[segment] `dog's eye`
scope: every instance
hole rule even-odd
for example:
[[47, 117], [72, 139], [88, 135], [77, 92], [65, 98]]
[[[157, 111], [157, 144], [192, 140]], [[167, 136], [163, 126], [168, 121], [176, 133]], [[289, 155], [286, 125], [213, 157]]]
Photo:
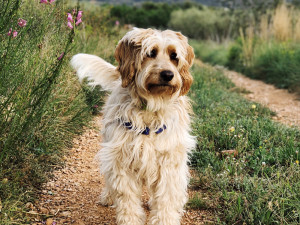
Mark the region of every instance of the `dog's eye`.
[[178, 60], [177, 56], [178, 55], [174, 52], [170, 54], [170, 59], [173, 60]]
[[151, 58], [155, 58], [157, 54], [157, 51], [158, 50], [154, 49], [150, 52], [151, 53], [146, 55]]

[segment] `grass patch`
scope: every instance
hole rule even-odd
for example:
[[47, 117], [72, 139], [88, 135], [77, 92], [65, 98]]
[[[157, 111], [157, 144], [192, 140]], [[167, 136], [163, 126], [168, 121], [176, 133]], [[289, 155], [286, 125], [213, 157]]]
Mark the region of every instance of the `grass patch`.
[[211, 41], [205, 41], [191, 40], [190, 43], [194, 49], [195, 54], [197, 58], [201, 59], [204, 62], [210, 63], [212, 65], [220, 65], [225, 66], [227, 63], [227, 58], [229, 46], [229, 42], [228, 44], [219, 44], [215, 42]]
[[[193, 124], [194, 134], [198, 140], [197, 148], [193, 154], [191, 160], [192, 165], [198, 170], [198, 183], [200, 189], [208, 189], [220, 196], [217, 211], [221, 220], [227, 224], [276, 224], [298, 224], [300, 220], [299, 190], [300, 186], [300, 170], [298, 165], [300, 144], [300, 131], [271, 121], [272, 112], [256, 103], [245, 100], [237, 93], [231, 91], [234, 86], [221, 72], [213, 69], [201, 68], [195, 64], [193, 71], [195, 80], [190, 94], [194, 102], [195, 119]], [[221, 157], [221, 151], [233, 149], [239, 152], [237, 156]]]
[[207, 200], [204, 200], [198, 193], [196, 194], [191, 198], [189, 200], [187, 204], [187, 207], [190, 209], [207, 209], [208, 207], [206, 201]]

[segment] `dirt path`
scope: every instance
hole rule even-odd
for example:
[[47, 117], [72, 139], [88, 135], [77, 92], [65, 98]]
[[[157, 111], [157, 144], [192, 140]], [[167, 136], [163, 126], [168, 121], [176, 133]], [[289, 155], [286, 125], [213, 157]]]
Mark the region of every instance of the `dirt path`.
[[278, 121], [291, 126], [295, 126], [300, 127], [300, 96], [294, 93], [290, 93], [284, 89], [279, 89], [271, 85], [258, 80], [253, 80], [245, 76], [233, 71], [224, 70], [225, 74], [229, 77], [236, 86], [247, 90], [250, 93], [245, 93], [244, 96], [248, 99], [262, 104], [274, 111], [277, 115], [272, 118], [277, 121]]
[[[70, 153], [66, 157], [66, 166], [62, 169], [58, 170], [54, 172], [54, 178], [46, 184], [40, 196], [40, 200], [34, 206], [29, 203], [27, 207], [32, 207], [31, 213], [35, 220], [32, 224], [37, 224], [58, 225], [63, 224], [86, 225], [115, 225], [115, 212], [114, 208], [101, 206], [98, 202], [98, 198], [102, 189], [104, 180], [100, 175], [97, 163], [93, 158], [99, 149], [99, 143], [101, 139], [99, 132], [95, 129], [89, 129], [82, 135], [73, 141], [73, 146], [68, 152]], [[185, 214], [181, 224], [188, 225], [193, 225], [213, 223], [213, 216], [210, 211], [188, 210]], [[100, 126], [100, 117], [94, 119], [93, 123], [98, 129]], [[147, 214], [148, 212], [146, 204], [147, 196], [143, 196], [143, 200]], [[190, 197], [194, 191], [189, 190]]]

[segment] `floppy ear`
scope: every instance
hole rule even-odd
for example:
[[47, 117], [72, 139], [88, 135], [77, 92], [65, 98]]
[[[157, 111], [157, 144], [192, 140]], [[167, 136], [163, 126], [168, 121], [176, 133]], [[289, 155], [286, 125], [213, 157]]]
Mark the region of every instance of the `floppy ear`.
[[118, 44], [116, 48], [115, 54], [115, 58], [118, 62], [119, 64], [117, 68], [121, 75], [122, 81], [122, 87], [126, 87], [132, 82], [134, 77], [136, 73], [136, 57], [140, 55], [140, 47], [139, 49], [137, 45], [136, 47], [133, 42], [129, 42], [128, 40], [121, 40]]
[[193, 49], [188, 43], [187, 38], [180, 33], [176, 33], [179, 39], [183, 42], [186, 49], [186, 54], [185, 58], [186, 62], [183, 65], [180, 71], [181, 77], [182, 75], [182, 80], [183, 84], [181, 90], [180, 95], [186, 95], [189, 90], [192, 84], [193, 80], [193, 78], [189, 71], [189, 70], [193, 63], [193, 61], [195, 57]]

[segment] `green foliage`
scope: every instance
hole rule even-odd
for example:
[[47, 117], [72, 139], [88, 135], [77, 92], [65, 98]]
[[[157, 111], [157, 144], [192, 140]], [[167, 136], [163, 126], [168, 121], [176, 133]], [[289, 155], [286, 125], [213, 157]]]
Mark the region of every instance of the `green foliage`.
[[[193, 126], [198, 142], [197, 148], [191, 158], [192, 165], [197, 168], [201, 187], [216, 193], [220, 197], [217, 209], [220, 219], [227, 224], [277, 224], [296, 224], [300, 222], [299, 188], [300, 184], [300, 169], [296, 162], [299, 158], [300, 138], [300, 131], [295, 128], [288, 128], [271, 120], [272, 112], [255, 103], [249, 102], [233, 91], [233, 85], [222, 73], [212, 69], [205, 69], [195, 65], [193, 72], [195, 80], [190, 94], [194, 102], [195, 120]], [[239, 153], [236, 157], [224, 157], [220, 151], [234, 149]], [[252, 108], [253, 104], [257, 106]]]
[[[226, 11], [221, 9], [215, 10], [207, 8], [203, 8], [202, 10], [195, 8], [189, 8], [191, 9], [172, 11], [171, 18], [169, 23], [169, 27], [175, 30], [179, 30], [184, 34], [191, 38], [204, 39], [220, 40], [224, 39], [229, 35], [228, 31], [229, 31], [228, 27], [230, 26], [231, 20], [230, 14]], [[222, 20], [219, 19], [222, 18]]]
[[[64, 148], [70, 144], [74, 136], [80, 133], [83, 127], [91, 118], [91, 112], [86, 103], [87, 96], [80, 86], [69, 65], [72, 48], [76, 47], [74, 41], [75, 33], [80, 33], [81, 25], [72, 30], [68, 28], [65, 10], [72, 13], [72, 8], [68, 8], [64, 1], [56, 1], [52, 4], [41, 4], [37, 1], [21, 0], [0, 1], [0, 113], [0, 200], [2, 204], [0, 219], [4, 224], [16, 223], [17, 219], [22, 219], [21, 225], [27, 222], [22, 208], [27, 201], [34, 196], [32, 191], [39, 187], [48, 178], [44, 175], [55, 165], [60, 164]], [[18, 32], [17, 37], [7, 36], [10, 28]], [[27, 23], [24, 27], [18, 25], [18, 18], [26, 19]]]
[[123, 24], [132, 24], [135, 26], [143, 28], [155, 27], [158, 28], [166, 28], [170, 19], [171, 12], [177, 9], [181, 8], [186, 9], [186, 8], [195, 7], [202, 8], [202, 6], [197, 4], [188, 2], [180, 4], [156, 3], [148, 2], [144, 2], [140, 7], [125, 5], [118, 5], [112, 6], [110, 15], [120, 21]]
[[173, 6], [165, 3], [157, 4], [152, 3], [143, 3], [141, 7], [133, 7], [125, 5], [116, 6], [112, 7], [111, 12], [111, 16], [115, 17], [120, 20], [121, 24], [133, 24], [138, 27], [146, 28], [151, 27], [166, 27], [170, 17], [171, 11], [173, 10]]
[[228, 61], [227, 66], [232, 69], [240, 71], [253, 78], [263, 80], [269, 83], [271, 83], [280, 88], [286, 88], [290, 90], [299, 92], [300, 80], [300, 74], [299, 70], [300, 66], [300, 49], [297, 44], [289, 43], [283, 43], [273, 42], [267, 43], [263, 41], [255, 45], [254, 52], [252, 56], [252, 62], [249, 66], [243, 63], [244, 56], [242, 48], [243, 48], [241, 41], [237, 40], [232, 46], [229, 51]]
[[223, 66], [227, 64], [227, 59], [229, 44], [224, 44], [220, 45], [215, 42], [211, 41], [201, 41], [191, 40], [190, 43], [191, 45], [194, 49], [195, 56], [200, 59], [204, 62], [208, 62], [213, 65], [223, 65]]

